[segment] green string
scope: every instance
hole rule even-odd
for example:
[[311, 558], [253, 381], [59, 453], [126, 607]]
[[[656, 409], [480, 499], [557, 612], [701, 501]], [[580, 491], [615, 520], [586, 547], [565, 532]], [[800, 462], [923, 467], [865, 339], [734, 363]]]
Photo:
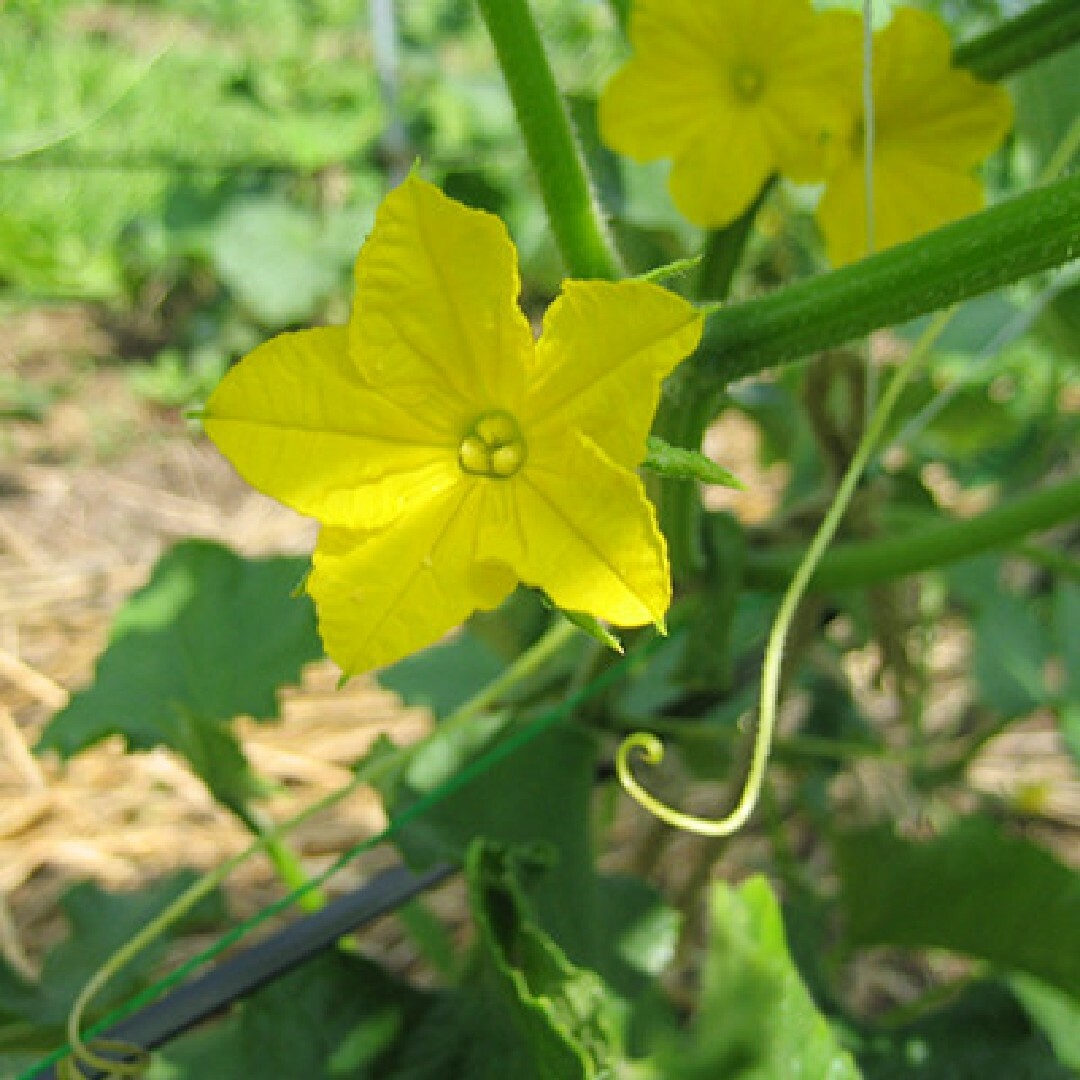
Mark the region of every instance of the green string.
[[[100, 1034], [148, 1005], [316, 887], [321, 886], [359, 856], [392, 838], [399, 831], [572, 714], [578, 707], [625, 676], [663, 640], [659, 637], [617, 662], [585, 686], [458, 771], [445, 782], [400, 813], [381, 832], [354, 845], [326, 869], [219, 938], [213, 944], [119, 1006], [87, 1030], [84, 1039], [94, 1043]], [[179, 915], [227, 877], [238, 864], [265, 845], [265, 837], [202, 878], [145, 929], [155, 937]], [[360, 773], [346, 787], [274, 829], [273, 836], [280, 836], [365, 782], [373, 782], [424, 743], [418, 743]], [[519, 659], [534, 669], [536, 656], [547, 658], [568, 639], [573, 628], [563, 621]], [[69, 1034], [69, 1041], [16, 1079], [31, 1080], [38, 1072], [71, 1057], [76, 1042]], [[81, 1045], [79, 1057], [94, 1068], [111, 1068], [119, 1075], [139, 1075], [127, 1064], [99, 1057]], [[461, 720], [472, 720], [478, 713], [472, 700], [436, 729], [441, 734]], [[147, 1061], [141, 1048], [103, 1041], [95, 1043], [102, 1049], [128, 1051], [138, 1055], [137, 1070], [144, 1069]], [[478, 697], [491, 702], [492, 696], [486, 689]], [[121, 967], [111, 960], [106, 966], [115, 971]], [[142, 948], [129, 950], [128, 960]], [[68, 1067], [67, 1076], [80, 1076]]]

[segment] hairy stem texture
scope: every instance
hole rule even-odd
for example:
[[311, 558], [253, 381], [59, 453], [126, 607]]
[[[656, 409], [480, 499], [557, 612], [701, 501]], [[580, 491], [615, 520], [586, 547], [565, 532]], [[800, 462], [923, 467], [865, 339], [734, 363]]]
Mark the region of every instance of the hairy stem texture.
[[721, 386], [770, 367], [852, 341], [876, 329], [901, 323], [1063, 264], [1080, 255], [1080, 173], [1030, 191], [929, 234], [834, 271], [797, 282], [765, 296], [717, 311], [708, 319], [704, 341], [694, 360], [704, 375]]

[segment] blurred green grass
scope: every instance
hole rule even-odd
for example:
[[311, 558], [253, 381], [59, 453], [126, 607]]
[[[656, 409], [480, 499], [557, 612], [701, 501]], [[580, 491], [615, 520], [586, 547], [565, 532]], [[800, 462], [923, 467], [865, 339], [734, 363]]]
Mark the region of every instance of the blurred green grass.
[[[302, 180], [333, 166], [350, 178], [337, 202], [372, 204], [394, 166], [380, 142], [391, 119], [377, 79], [368, 5], [349, 0], [175, 0], [91, 3], [86, 0], [16, 0], [0, 9], [0, 289], [28, 298], [63, 296], [122, 301], [131, 288], [124, 250], [126, 232], [169, 218], [178, 197], [188, 207], [228, 188], [277, 192], [294, 206], [313, 201]], [[471, 4], [458, 0], [398, 5], [400, 81], [397, 118], [407, 132], [406, 153], [422, 160], [426, 172], [463, 194], [513, 217], [527, 171], [501, 81]], [[537, 7], [568, 85], [580, 84], [613, 67], [612, 35], [594, 32], [613, 23], [606, 4], [548, 0]]]

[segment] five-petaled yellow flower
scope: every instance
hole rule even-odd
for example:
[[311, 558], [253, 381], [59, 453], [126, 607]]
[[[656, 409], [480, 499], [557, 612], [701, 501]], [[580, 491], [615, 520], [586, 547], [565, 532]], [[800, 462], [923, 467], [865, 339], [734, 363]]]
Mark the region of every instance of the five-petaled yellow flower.
[[[873, 69], [875, 115], [873, 157], [874, 247], [881, 249], [900, 243], [979, 209], [984, 201], [983, 188], [972, 172], [1000, 143], [1012, 124], [1012, 105], [1007, 92], [951, 65], [948, 31], [931, 15], [914, 9], [899, 9], [889, 24], [875, 35]], [[837, 266], [867, 254], [861, 92], [856, 78], [847, 87], [851, 115], [847, 135], [833, 141], [834, 166], [817, 212], [830, 260]]]
[[671, 597], [665, 544], [635, 468], [641, 461], [663, 378], [697, 345], [703, 318], [686, 301], [648, 282], [568, 282], [546, 314], [538, 342], [517, 302], [520, 286], [514, 248], [501, 222], [490, 214], [466, 208], [414, 176], [386, 197], [356, 264], [354, 309], [349, 325], [282, 334], [256, 349], [229, 373], [207, 402], [204, 427], [247, 481], [322, 524], [306, 589], [314, 597], [326, 652], [350, 675], [381, 666], [433, 642], [471, 613], [498, 605], [519, 581], [543, 589], [557, 606], [625, 626], [661, 624]]
[[629, 33], [635, 54], [606, 87], [600, 99], [600, 126], [606, 144], [636, 160], [673, 159], [669, 185], [675, 205], [692, 223], [722, 228], [747, 209], [770, 175], [777, 171], [798, 182], [824, 179], [826, 137], [846, 116], [844, 89], [859, 71], [859, 20], [845, 12], [813, 13], [809, 0], [635, 0]]

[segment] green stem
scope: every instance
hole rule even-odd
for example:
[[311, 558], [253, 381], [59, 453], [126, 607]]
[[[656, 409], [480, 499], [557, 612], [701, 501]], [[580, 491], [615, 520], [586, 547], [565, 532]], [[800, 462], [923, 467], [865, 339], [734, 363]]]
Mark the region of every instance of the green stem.
[[307, 889], [308, 877], [299, 858], [272, 825], [265, 822], [249, 805], [230, 805], [230, 809], [257, 839], [262, 840], [267, 855], [273, 864], [288, 892], [299, 892], [298, 904], [305, 911], [316, 911], [325, 905], [326, 899], [322, 892], [313, 888]]
[[[986, 551], [1009, 547], [1025, 537], [1080, 518], [1080, 478], [1073, 478], [1009, 501], [970, 519], [944, 521], [904, 535], [834, 546], [821, 562], [809, 584], [816, 591], [863, 587], [918, 573]], [[744, 573], [745, 587], [763, 591], [783, 590], [802, 557], [801, 550], [748, 552]]]
[[747, 242], [752, 232], [754, 222], [761, 207], [776, 186], [777, 176], [773, 175], [763, 186], [751, 205], [739, 218], [723, 229], [710, 231], [706, 238], [696, 284], [696, 297], [698, 301], [723, 301], [727, 299]]
[[[672, 576], [677, 585], [695, 578], [705, 564], [701, 540], [701, 523], [702, 513], [700, 485], [665, 476], [650, 488], [656, 506], [660, 525], [668, 544]], [[695, 450], [699, 449], [706, 429], [717, 413], [721, 395], [715, 386], [701, 386], [702, 380], [694, 369], [684, 366], [669, 379], [654, 424], [654, 431], [672, 445]]]
[[1047, 0], [1040, 4], [1005, 22], [979, 37], [957, 46], [953, 55], [954, 63], [987, 80], [999, 80], [1014, 74], [1080, 41], [1080, 4], [1075, 0]]
[[504, 672], [448, 717], [440, 723], [439, 728], [442, 734], [453, 728], [466, 725], [477, 717], [489, 711], [499, 702], [504, 699], [519, 685], [534, 675], [570, 640], [579, 632], [576, 626], [560, 615], [552, 627], [518, 657]]
[[720, 386], [775, 365], [847, 343], [879, 328], [898, 324], [1068, 262], [1080, 253], [1080, 173], [1033, 190], [905, 244], [899, 245], [846, 267], [791, 284], [764, 297], [718, 310], [708, 319], [705, 338], [694, 359], [706, 378]]
[[589, 183], [580, 150], [572, 134], [569, 118], [558, 92], [544, 49], [526, 0], [476, 0], [495, 49], [497, 59], [510, 94], [557, 245], [571, 275], [575, 277], [617, 279], [624, 274], [607, 234]]

